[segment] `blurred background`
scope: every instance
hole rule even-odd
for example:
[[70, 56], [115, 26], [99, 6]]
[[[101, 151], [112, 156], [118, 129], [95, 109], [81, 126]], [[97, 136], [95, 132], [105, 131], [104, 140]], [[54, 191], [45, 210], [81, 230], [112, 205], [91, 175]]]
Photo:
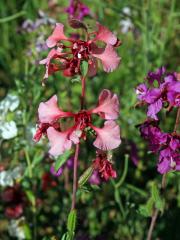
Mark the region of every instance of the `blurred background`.
[[[50, 34], [56, 22], [64, 23], [66, 35], [70, 34], [73, 30], [68, 25], [68, 14], [66, 10], [70, 3], [66, 0], [39, 1], [35, 0], [13, 0], [9, 1], [1, 0], [0, 5], [0, 148], [0, 240], [19, 239], [30, 239], [37, 240], [60, 239], [66, 228], [66, 221], [71, 203], [72, 177], [72, 170], [70, 166], [65, 168], [63, 174], [58, 177], [51, 174], [50, 169], [53, 160], [48, 155], [48, 144], [46, 139], [41, 140], [37, 145], [31, 140], [35, 132], [37, 119], [37, 109], [40, 102], [45, 101], [54, 94], [58, 95], [59, 101], [64, 110], [79, 109], [79, 98], [81, 91], [80, 83], [64, 77], [61, 73], [55, 74], [48, 79], [45, 87], [41, 86], [45, 68], [37, 63], [46, 56], [48, 52], [45, 41]], [[147, 144], [141, 139], [136, 125], [143, 122], [146, 117], [146, 110], [135, 108], [136, 100], [135, 87], [143, 81], [148, 71], [152, 71], [164, 64], [169, 71], [180, 71], [179, 47], [180, 43], [179, 33], [180, 2], [176, 0], [169, 1], [165, 0], [134, 0], [130, 1], [110, 0], [103, 1], [95, 0], [85, 0], [81, 1], [90, 9], [89, 14], [82, 19], [90, 28], [97, 20], [116, 34], [123, 44], [118, 49], [118, 53], [121, 57], [122, 61], [118, 69], [108, 74], [101, 69], [95, 77], [87, 79], [87, 107], [96, 106], [98, 95], [102, 89], [107, 88], [119, 95], [120, 99], [120, 117], [118, 121], [121, 128], [122, 142], [121, 147], [113, 152], [113, 161], [118, 175], [117, 179], [96, 185], [87, 183], [85, 187], [77, 192], [78, 206], [78, 218], [76, 240], [110, 240], [144, 240], [149, 226], [152, 207], [148, 200], [153, 197], [152, 188], [153, 184], [160, 185], [161, 177], [156, 170], [157, 157], [148, 152]], [[169, 173], [167, 189], [165, 195], [166, 202], [164, 211], [158, 219], [154, 234], [154, 239], [173, 240], [179, 239], [180, 211], [180, 175], [176, 173]], [[79, 175], [90, 165], [95, 156], [95, 149], [89, 140], [81, 145], [79, 169]], [[163, 123], [164, 130], [172, 132], [176, 111], [172, 113]], [[166, 115], [161, 114], [164, 120]], [[115, 182], [119, 183], [117, 188]]]

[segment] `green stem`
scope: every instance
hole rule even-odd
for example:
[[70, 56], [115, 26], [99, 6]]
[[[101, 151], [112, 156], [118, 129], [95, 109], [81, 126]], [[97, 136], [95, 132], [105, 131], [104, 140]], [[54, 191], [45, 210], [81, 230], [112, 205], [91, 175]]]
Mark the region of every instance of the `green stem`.
[[27, 161], [29, 176], [31, 179], [33, 175], [32, 172], [32, 168], [30, 159], [29, 154], [27, 149], [24, 149], [26, 161]]
[[120, 179], [115, 185], [116, 188], [119, 188], [123, 183], [126, 177], [128, 170], [129, 155], [126, 154], [125, 156], [125, 160], [124, 165], [123, 173]]
[[15, 14], [4, 18], [0, 18], [0, 23], [5, 23], [13, 20], [22, 16], [26, 14], [26, 12], [24, 11], [20, 11], [22, 12], [19, 12]]
[[121, 212], [122, 216], [122, 217], [124, 220], [126, 215], [121, 199], [120, 194], [118, 189], [116, 187], [114, 194], [115, 200], [117, 203]]
[[125, 184], [126, 187], [131, 190], [138, 193], [144, 197], [147, 197], [147, 193], [144, 191], [138, 188], [133, 185], [126, 183], [128, 184]]

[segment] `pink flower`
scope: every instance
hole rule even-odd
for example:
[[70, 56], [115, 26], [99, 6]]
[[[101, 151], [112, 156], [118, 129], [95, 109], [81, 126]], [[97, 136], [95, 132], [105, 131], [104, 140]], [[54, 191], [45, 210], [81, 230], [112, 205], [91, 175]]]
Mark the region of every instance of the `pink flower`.
[[[40, 103], [38, 111], [39, 119], [39, 127], [34, 137], [35, 141], [39, 140], [43, 134], [47, 136], [50, 142], [51, 149], [50, 147], [49, 153], [54, 156], [57, 156], [63, 153], [72, 147], [72, 144], [76, 144], [79, 143], [80, 139], [86, 139], [86, 130], [90, 128], [96, 132], [96, 138], [93, 144], [96, 147], [102, 150], [110, 150], [118, 147], [121, 143], [120, 136], [120, 131], [119, 127], [114, 120], [118, 118], [119, 112], [119, 103], [118, 98], [116, 94], [113, 94], [108, 90], [105, 89], [100, 93], [98, 106], [96, 108], [89, 110], [82, 110], [78, 113], [64, 112], [57, 106], [57, 97], [53, 96], [51, 99], [44, 103]], [[60, 124], [58, 121], [63, 118], [66, 118], [71, 116], [74, 120], [74, 125], [64, 131], [60, 131]], [[103, 128], [99, 128], [93, 125], [91, 115], [93, 114], [98, 114], [102, 118], [106, 120]], [[43, 127], [43, 124], [47, 124]]]
[[[81, 74], [80, 66], [82, 61], [87, 61], [89, 65], [89, 70], [88, 72], [89, 76], [95, 76], [97, 69], [97, 60], [100, 60], [103, 66], [104, 71], [108, 72], [112, 72], [119, 66], [120, 60], [114, 48], [119, 46], [121, 43], [115, 35], [105, 27], [97, 23], [98, 31], [94, 32], [87, 33], [87, 40], [85, 41], [80, 39], [70, 38], [66, 37], [64, 33], [64, 25], [58, 22], [51, 36], [47, 39], [46, 43], [49, 48], [55, 47], [50, 52], [46, 58], [39, 62], [46, 65], [46, 72], [44, 78], [48, 78], [49, 75], [57, 71], [62, 70], [65, 76], [72, 76], [77, 74]], [[100, 41], [104, 43], [105, 47], [102, 48], [98, 47], [97, 42]], [[56, 64], [51, 62], [56, 59]], [[69, 41], [68, 45], [65, 44]]]
[[58, 107], [57, 102], [57, 97], [55, 94], [51, 99], [46, 102], [44, 102], [40, 103], [38, 110], [39, 118], [40, 122], [43, 123], [48, 123], [50, 124], [56, 121], [57, 119], [65, 117], [71, 116], [73, 115], [69, 112], [64, 112]]
[[91, 113], [95, 113], [99, 114], [102, 118], [111, 120], [116, 119], [118, 118], [119, 114], [119, 102], [118, 98], [116, 94], [112, 94], [112, 92], [106, 89], [104, 89], [100, 94], [99, 99], [98, 106], [91, 111]]
[[64, 31], [64, 25], [61, 23], [56, 23], [56, 26], [51, 36], [47, 39], [46, 43], [49, 48], [51, 48], [55, 46], [56, 46], [57, 42], [61, 40], [65, 40], [69, 39], [65, 36]]

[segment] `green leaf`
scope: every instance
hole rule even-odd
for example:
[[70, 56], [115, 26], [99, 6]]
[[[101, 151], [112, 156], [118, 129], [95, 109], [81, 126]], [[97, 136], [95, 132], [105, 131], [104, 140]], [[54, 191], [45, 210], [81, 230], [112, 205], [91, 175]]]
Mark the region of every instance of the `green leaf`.
[[55, 163], [55, 171], [57, 172], [60, 167], [66, 162], [72, 153], [72, 150], [69, 150], [67, 151], [63, 154], [58, 157]]
[[68, 216], [67, 225], [68, 232], [72, 235], [74, 235], [75, 230], [76, 226], [76, 222], [77, 214], [75, 209], [73, 210], [71, 210]]
[[86, 76], [88, 71], [88, 62], [87, 61], [83, 61], [81, 64], [81, 70], [82, 76]]
[[165, 204], [165, 200], [161, 197], [159, 190], [156, 184], [154, 182], [151, 187], [151, 194], [156, 208], [162, 212], [164, 211]]
[[149, 198], [148, 202], [146, 204], [140, 205], [139, 209], [139, 213], [145, 217], [149, 217], [152, 216], [153, 209], [154, 203], [154, 201], [152, 197], [150, 198]]
[[37, 151], [34, 157], [32, 162], [32, 166], [35, 166], [40, 163], [43, 159], [44, 155], [42, 153], [41, 155], [39, 151]]
[[30, 227], [29, 228], [28, 224], [23, 224], [23, 228], [26, 239], [28, 240], [32, 239]]
[[72, 79], [71, 80], [72, 83], [79, 82], [81, 81], [80, 76], [78, 76]]
[[34, 195], [32, 191], [31, 190], [27, 190], [26, 193], [27, 196], [33, 207], [34, 205], [35, 207], [35, 202], [36, 200]]
[[71, 239], [68, 232], [67, 232], [64, 234], [63, 235], [61, 239], [62, 240], [71, 240]]
[[80, 188], [86, 183], [91, 176], [93, 172], [93, 167], [89, 167], [89, 168], [85, 170], [85, 172], [81, 175], [79, 179], [78, 184]]

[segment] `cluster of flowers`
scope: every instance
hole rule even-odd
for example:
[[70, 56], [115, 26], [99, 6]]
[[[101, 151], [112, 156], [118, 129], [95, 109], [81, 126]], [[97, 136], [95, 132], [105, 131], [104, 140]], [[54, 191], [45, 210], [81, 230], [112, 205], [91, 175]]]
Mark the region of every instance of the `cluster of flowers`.
[[161, 174], [167, 173], [171, 170], [180, 170], [180, 151], [179, 153], [180, 147], [180, 136], [176, 133], [165, 133], [159, 128], [158, 123], [158, 122], [151, 121], [147, 121], [140, 126], [140, 130], [141, 134], [144, 139], [148, 140], [149, 144], [150, 150], [155, 153], [159, 153], [158, 170]]
[[4, 204], [4, 210], [6, 217], [11, 218], [17, 218], [21, 216], [23, 214], [26, 200], [25, 195], [21, 188], [19, 184], [15, 184], [14, 186], [8, 187], [4, 189], [1, 195], [1, 199]]
[[[118, 98], [116, 94], [112, 94], [110, 91], [105, 89], [101, 93], [99, 97], [99, 101], [97, 107], [89, 110], [82, 110], [77, 113], [68, 112], [64, 112], [58, 107], [57, 102], [57, 97], [53, 96], [49, 101], [40, 103], [38, 111], [39, 117], [39, 125], [34, 138], [35, 141], [39, 141], [43, 134], [47, 136], [50, 142], [51, 147], [49, 153], [53, 156], [59, 156], [72, 147], [72, 144], [76, 144], [80, 142], [80, 138], [86, 140], [86, 137], [88, 130], [92, 129], [96, 138], [93, 144], [96, 147], [104, 151], [111, 150], [118, 147], [121, 141], [120, 138], [120, 131], [119, 127], [115, 121], [119, 114], [119, 103]], [[69, 118], [70, 116], [74, 121], [74, 125], [68, 129], [62, 131], [60, 125], [59, 120], [63, 118]], [[93, 125], [91, 115], [93, 114], [98, 114], [101, 118], [106, 120], [103, 128], [99, 128]], [[99, 162], [100, 170], [101, 168], [101, 162]]]
[[[87, 61], [89, 66], [88, 75], [92, 76], [96, 75], [97, 69], [97, 59], [99, 59], [102, 63], [104, 71], [110, 72], [116, 69], [120, 63], [120, 59], [115, 51], [115, 47], [118, 47], [121, 43], [116, 36], [105, 27], [98, 23], [97, 24], [98, 31], [88, 33], [86, 26], [81, 22], [77, 20], [71, 20], [70, 23], [72, 27], [76, 28], [80, 27], [84, 29], [86, 33], [86, 40], [79, 39], [79, 35], [73, 35], [70, 37], [65, 36], [64, 31], [64, 25], [61, 23], [57, 23], [55, 28], [51, 36], [47, 39], [46, 43], [49, 48], [52, 48], [48, 55], [45, 59], [41, 60], [40, 63], [46, 65], [46, 72], [43, 79], [49, 78], [47, 77], [55, 72], [62, 70], [65, 77], [70, 77], [76, 75], [81, 75], [81, 64], [83, 61]], [[104, 43], [106, 47], [98, 47], [97, 42], [100, 41]]]
[[[66, 112], [59, 108], [56, 95], [52, 96], [48, 101], [40, 103], [38, 110], [38, 127], [33, 139], [38, 142], [44, 134], [47, 137], [50, 143], [49, 155], [56, 157], [71, 149], [73, 144], [79, 144], [81, 139], [86, 140], [88, 133], [93, 134], [95, 138], [93, 145], [97, 148], [96, 157], [92, 164], [94, 170], [98, 173], [100, 178], [107, 180], [111, 177], [116, 177], [116, 173], [112, 168], [112, 161], [108, 157], [107, 151], [117, 148], [121, 144], [120, 135], [120, 129], [115, 120], [119, 117], [119, 101], [117, 95], [106, 89], [105, 89], [100, 92], [98, 103], [96, 107], [89, 110], [84, 109], [82, 105], [80, 112]], [[65, 77], [68, 76], [80, 75], [81, 79], [84, 77], [80, 67], [84, 61], [87, 62], [88, 68], [87, 75], [94, 76], [97, 71], [97, 59], [101, 60], [103, 67], [106, 72], [112, 71], [118, 67], [120, 60], [114, 48], [119, 46], [120, 42], [116, 36], [105, 27], [97, 23], [98, 30], [89, 34], [85, 24], [75, 19], [70, 19], [70, 25], [75, 28], [82, 28], [85, 30], [86, 40], [82, 40], [74, 37], [69, 38], [64, 35], [64, 25], [60, 23], [57, 23], [51, 36], [47, 39], [46, 43], [49, 48], [52, 48], [46, 58], [39, 63], [42, 64], [46, 64], [46, 69], [45, 78], [57, 71], [62, 70]], [[98, 115], [105, 120], [104, 125], [102, 129], [92, 124], [92, 115]], [[74, 124], [71, 127], [64, 129], [61, 119], [68, 118], [72, 118]], [[102, 41], [105, 45], [105, 48], [98, 47], [97, 42]], [[53, 175], [61, 175], [62, 168], [59, 173]], [[50, 170], [54, 173], [54, 168]]]
[[[149, 72], [147, 77], [150, 87], [148, 88], [146, 84], [141, 84], [137, 87], [136, 92], [140, 101], [140, 105], [148, 104], [148, 109], [147, 113], [148, 119], [144, 123], [140, 125], [140, 130], [142, 137], [148, 140], [150, 149], [153, 152], [159, 154], [158, 171], [162, 174], [169, 172], [171, 170], [180, 170], [180, 135], [175, 131], [171, 133], [166, 133], [161, 130], [159, 126], [159, 120], [157, 114], [163, 108], [170, 112], [174, 108], [180, 108], [180, 86], [179, 75], [176, 73], [167, 73], [165, 67], [161, 67], [155, 72]], [[155, 81], [158, 87], [154, 87]]]
[[[149, 72], [147, 78], [148, 81], [150, 85], [149, 89], [146, 84], [141, 84], [137, 87], [136, 92], [139, 100], [148, 105], [148, 109], [147, 116], [152, 118], [153, 119], [158, 120], [157, 113], [164, 107], [169, 109], [167, 110], [170, 110], [174, 107], [180, 107], [180, 82], [179, 75], [176, 73], [167, 73], [165, 68], [163, 67], [162, 67], [155, 72]], [[157, 82], [158, 87], [154, 87], [155, 82], [156, 84]]]

